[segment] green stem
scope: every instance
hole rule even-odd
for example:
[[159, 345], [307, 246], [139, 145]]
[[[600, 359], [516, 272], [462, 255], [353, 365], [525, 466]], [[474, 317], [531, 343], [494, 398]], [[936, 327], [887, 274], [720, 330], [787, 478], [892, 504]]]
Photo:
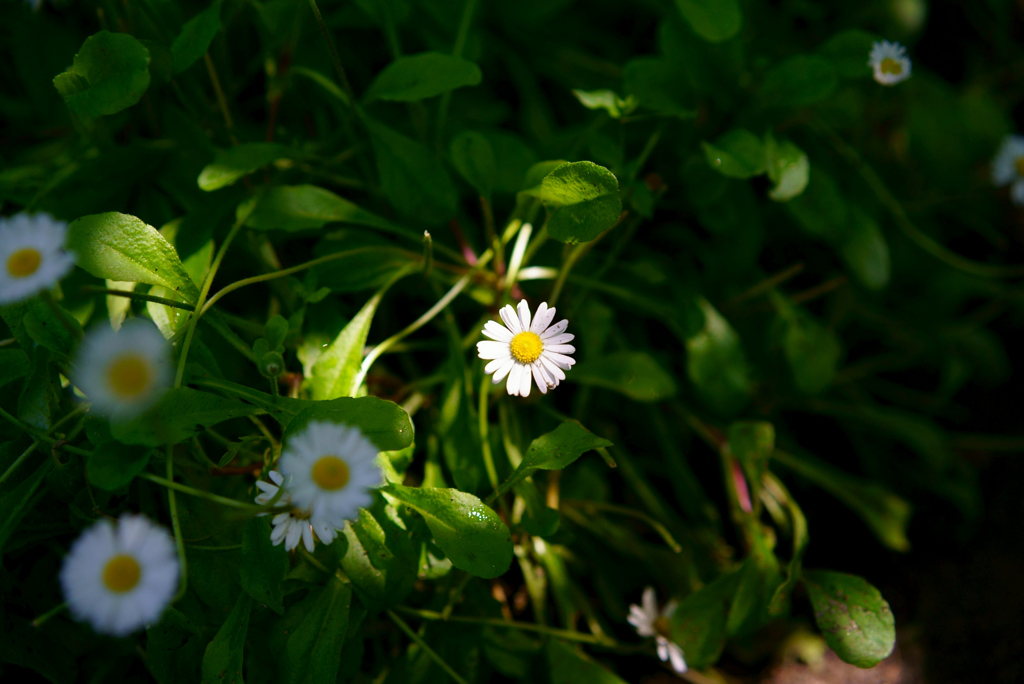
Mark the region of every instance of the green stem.
[[195, 307], [187, 303], [166, 298], [124, 290], [104, 288], [92, 286], [83, 286], [82, 290], [86, 292], [103, 294], [123, 297], [162, 304], [166, 306], [182, 309], [190, 312], [195, 310]]
[[605, 646], [613, 646], [617, 645], [615, 641], [608, 638], [531, 623], [505, 620], [498, 618], [486, 618], [451, 616], [445, 617], [441, 612], [414, 609], [403, 606], [398, 606], [394, 609], [401, 613], [427, 620], [469, 624], [485, 625], [534, 632], [570, 641]]
[[863, 179], [893, 216], [897, 225], [914, 243], [937, 259], [956, 269], [975, 276], [985, 278], [1012, 278], [1024, 276], [1024, 266], [1005, 266], [985, 264], [963, 257], [942, 245], [922, 231], [908, 218], [900, 202], [896, 199], [882, 180], [853, 147], [847, 144], [831, 127], [819, 120], [814, 120], [812, 125], [826, 137], [840, 155], [844, 157], [860, 174]]
[[205, 279], [198, 299], [195, 306], [195, 311], [189, 320], [186, 336], [182, 345], [174, 385], [175, 389], [180, 387], [182, 382], [189, 349], [197, 327], [199, 319], [205, 311], [204, 306], [215, 276], [225, 255], [233, 240], [242, 227], [251, 210], [244, 215], [238, 217], [221, 246], [213, 262]]
[[332, 38], [322, 16], [315, 0], [309, 0], [309, 4], [312, 11], [331, 54], [335, 70], [348, 98], [350, 103], [355, 103], [355, 98], [352, 89]]
[[46, 622], [53, 617], [63, 612], [68, 608], [68, 604], [66, 602], [60, 604], [43, 614], [32, 620], [31, 624], [35, 629], [41, 626]]
[[[466, 0], [453, 47], [452, 53], [453, 57], [461, 57], [466, 41], [476, 5], [476, 0]], [[436, 136], [437, 148], [441, 147], [444, 135], [444, 126], [450, 105], [452, 95], [452, 91], [448, 91], [443, 94], [439, 105], [436, 126]]]
[[479, 393], [478, 408], [478, 416], [481, 445], [485, 466], [492, 489], [497, 491], [499, 484], [498, 477], [489, 440], [488, 402], [490, 393], [491, 379], [486, 373], [482, 373], [482, 379]]
[[422, 256], [394, 248], [384, 248], [376, 247], [365, 247], [334, 253], [285, 269], [237, 281], [226, 286], [220, 290], [203, 305], [200, 310], [200, 316], [204, 315], [219, 299], [236, 290], [249, 285], [285, 277], [294, 273], [302, 271], [330, 261], [368, 252], [399, 252], [404, 255], [408, 255], [418, 262]]
[[594, 501], [585, 501], [563, 500], [562, 504], [584, 509], [603, 510], [635, 518], [644, 522], [656, 532], [675, 553], [681, 552], [682, 548], [665, 526], [645, 513], [624, 506]]
[[[172, 522], [172, 528], [180, 564], [180, 584], [174, 600], [179, 600], [184, 597], [187, 590], [187, 561], [184, 544], [176, 502], [176, 495], [173, 487], [168, 487], [167, 493], [169, 510]], [[166, 467], [167, 481], [173, 484], [173, 445], [167, 445]], [[143, 477], [149, 474], [143, 473]]]
[[[268, 512], [267, 507], [250, 504], [214, 494], [175, 482], [169, 478], [165, 478], [144, 472], [137, 476], [173, 490], [180, 491], [187, 494], [229, 507], [253, 513]], [[168, 457], [168, 472], [173, 466], [172, 460]], [[172, 518], [177, 514], [172, 513]]]
[[35, 450], [38, 446], [39, 442], [35, 441], [22, 453], [0, 477], [0, 484], [2, 484]]
[[[38, 442], [43, 442], [51, 445], [56, 444], [59, 440], [55, 439], [47, 434], [21, 421], [0, 407], [0, 417], [4, 418], [31, 436]], [[67, 445], [62, 445], [61, 449], [66, 451], [84, 456], [90, 456], [92, 452], [87, 450]]]
[[387, 610], [388, 617], [411, 639], [445, 672], [458, 684], [468, 684], [468, 682], [454, 671], [437, 653], [430, 648], [422, 638], [414, 631], [392, 610]]

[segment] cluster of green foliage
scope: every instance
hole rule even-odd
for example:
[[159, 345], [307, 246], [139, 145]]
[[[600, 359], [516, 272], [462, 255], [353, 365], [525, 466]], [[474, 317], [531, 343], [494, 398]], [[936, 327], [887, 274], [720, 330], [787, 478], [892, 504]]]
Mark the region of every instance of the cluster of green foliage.
[[[0, 673], [34, 671], [54, 683], [152, 677], [161, 682], [516, 681], [635, 681], [636, 653], [655, 653], [624, 621], [646, 585], [680, 602], [667, 630], [694, 669], [713, 668], [725, 650], [753, 663], [766, 657], [765, 627], [812, 615], [827, 643], [847, 662], [870, 668], [894, 647], [894, 618], [880, 593], [861, 577], [802, 565], [810, 534], [829, 534], [829, 511], [809, 520], [792, 494], [818, 487], [857, 515], [883, 547], [906, 552], [910, 501], [917, 494], [945, 498], [969, 520], [978, 513], [978, 492], [939, 419], [964, 386], [1004, 379], [1007, 354], [986, 324], [1006, 300], [1001, 282], [1016, 275], [997, 225], [1008, 203], [990, 187], [983, 167], [1012, 126], [990, 78], [960, 90], [916, 64], [912, 79], [889, 89], [873, 82], [866, 58], [880, 37], [911, 42], [921, 27], [923, 0], [822, 3], [727, 0], [515, 0], [218, 0], [211, 2], [54, 0], [36, 10], [15, 1], [0, 6], [0, 116], [4, 122], [0, 198], [5, 213], [45, 211], [66, 222], [79, 266], [53, 297], [0, 308], [0, 597]], [[141, 512], [173, 529], [186, 560], [183, 593], [157, 624], [128, 639], [105, 639], [58, 613], [60, 557], [84, 526], [124, 511]], [[254, 476], [273, 465], [288, 437], [311, 420], [326, 418], [360, 426], [388, 456], [387, 484], [334, 543], [294, 555], [270, 544], [270, 522], [252, 504]], [[115, 424], [86, 412], [65, 381], [83, 327], [118, 324], [128, 316], [150, 317], [174, 346], [176, 386], [142, 419]], [[499, 306], [521, 299], [557, 305], [576, 337], [578, 363], [555, 392], [512, 398], [485, 376], [472, 347]], [[902, 377], [930, 379], [929, 401]], [[1007, 12], [1012, 3], [992, 1], [984, 11]]]

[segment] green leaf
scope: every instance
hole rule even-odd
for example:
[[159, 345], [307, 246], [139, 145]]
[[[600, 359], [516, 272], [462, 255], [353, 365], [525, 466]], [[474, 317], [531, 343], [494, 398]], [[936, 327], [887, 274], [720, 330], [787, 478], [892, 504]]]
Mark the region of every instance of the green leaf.
[[381, 71], [369, 87], [364, 98], [367, 103], [378, 100], [409, 102], [423, 100], [461, 87], [478, 85], [482, 79], [481, 71], [477, 65], [460, 57], [436, 52], [425, 52], [414, 55], [399, 57]]
[[744, 179], [763, 174], [767, 168], [767, 156], [765, 146], [757, 136], [744, 129], [734, 129], [719, 137], [713, 145], [706, 142], [702, 142], [706, 160], [711, 167], [727, 177]]
[[[130, 297], [107, 294], [105, 298], [109, 317], [112, 327], [115, 331], [119, 331], [122, 324], [131, 308], [132, 300]], [[130, 292], [134, 292], [136, 283], [111, 280], [107, 279], [105, 288]]]
[[450, 154], [453, 164], [463, 178], [475, 189], [481, 197], [488, 198], [492, 195], [497, 174], [497, 166], [493, 150], [489, 141], [482, 134], [472, 131], [462, 131], [452, 139], [450, 150]]
[[604, 90], [586, 91], [575, 89], [571, 92], [580, 102], [585, 107], [592, 110], [603, 109], [614, 119], [618, 119], [633, 112], [637, 107], [639, 103], [635, 96], [629, 95], [624, 99], [611, 90]]
[[661, 58], [642, 57], [628, 61], [623, 69], [623, 88], [628, 100], [632, 99], [640, 106], [659, 114], [684, 118], [694, 118], [696, 114], [696, 101], [688, 86], [686, 73], [673, 61]]
[[246, 219], [245, 226], [259, 230], [281, 229], [292, 231], [323, 227], [326, 223], [338, 222], [380, 228], [389, 232], [408, 233], [390, 222], [364, 209], [326, 189], [310, 185], [276, 186], [255, 198], [256, 206]]
[[38, 345], [32, 352], [30, 373], [26, 380], [18, 397], [17, 408], [17, 417], [32, 426], [44, 430], [50, 428], [52, 412], [58, 403], [59, 397], [57, 393], [60, 385], [50, 352], [44, 347]]
[[499, 516], [475, 496], [454, 489], [412, 488], [390, 483], [382, 491], [422, 515], [441, 550], [447, 555], [455, 567], [487, 579], [498, 577], [506, 572], [510, 566], [513, 553], [513, 545], [509, 531]]
[[829, 97], [837, 89], [838, 79], [832, 63], [824, 58], [811, 55], [795, 55], [770, 68], [761, 82], [760, 97], [763, 103], [770, 106], [785, 107], [803, 107], [819, 102]]
[[807, 155], [799, 148], [788, 140], [777, 141], [769, 132], [765, 139], [765, 146], [768, 177], [776, 185], [768, 193], [771, 199], [778, 202], [786, 202], [801, 194], [807, 186], [809, 179], [810, 167]]
[[[17, 529], [28, 512], [34, 508], [44, 496], [37, 493], [45, 478], [53, 467], [53, 459], [44, 453], [37, 453], [33, 462], [37, 464], [35, 468], [25, 479], [10, 478], [0, 486], [0, 557], [8, 540]], [[17, 442], [17, 453], [28, 444]], [[28, 462], [20, 467], [27, 468]]]
[[239, 566], [242, 589], [258, 602], [267, 606], [280, 615], [284, 614], [283, 595], [283, 582], [290, 568], [289, 555], [282, 545], [274, 546], [271, 541], [270, 517], [255, 517], [249, 519], [244, 525], [242, 537], [241, 562]]
[[362, 603], [373, 611], [394, 606], [404, 600], [416, 581], [419, 565], [420, 550], [427, 533], [422, 521], [404, 519], [392, 505], [386, 504], [383, 497], [376, 497], [371, 509], [361, 509], [357, 520], [350, 521], [332, 547], [338, 556], [343, 570], [352, 581], [353, 587]]
[[308, 381], [313, 400], [333, 399], [354, 396], [359, 388], [354, 386], [354, 382], [359, 373], [363, 357], [363, 352], [373, 317], [383, 296], [390, 285], [390, 283], [371, 297], [315, 362], [312, 376]]
[[242, 673], [243, 653], [249, 621], [252, 598], [243, 592], [238, 598], [228, 617], [206, 649], [202, 663], [202, 684], [222, 684], [227, 681], [236, 684], [244, 684]]
[[187, 22], [173, 42], [170, 49], [172, 61], [172, 73], [177, 74], [183, 71], [206, 53], [213, 38], [221, 27], [220, 11], [221, 7], [220, 0], [216, 0], [211, 6]]
[[827, 41], [819, 50], [819, 54], [831, 61], [838, 75], [845, 78], [866, 78], [872, 76], [872, 70], [868, 63], [870, 54], [875, 42], [881, 39], [877, 36], [858, 29], [852, 29], [842, 32]]
[[134, 216], [113, 212], [84, 216], [69, 224], [66, 242], [68, 249], [76, 253], [77, 264], [92, 275], [102, 279], [138, 282], [163, 286], [179, 294], [192, 304], [197, 300], [199, 292], [185, 270], [175, 250], [155, 229]]
[[561, 470], [577, 460], [581, 455], [593, 449], [611, 446], [612, 442], [595, 435], [578, 423], [571, 421], [565, 421], [554, 430], [533, 440], [519, 465], [502, 487], [505, 491], [528, 477], [538, 469], [549, 470]]
[[552, 684], [626, 684], [623, 680], [601, 665], [591, 659], [581, 652], [578, 647], [552, 638], [548, 640], [546, 649], [550, 668]]
[[355, 398], [346, 397], [325, 401], [319, 401], [298, 413], [288, 424], [283, 436], [285, 441], [293, 435], [304, 430], [311, 421], [326, 421], [358, 427], [366, 437], [382, 451], [394, 451], [402, 449], [412, 444], [414, 437], [414, 429], [408, 413], [395, 403], [374, 397], [365, 397]]
[[907, 531], [912, 508], [908, 502], [880, 484], [858, 478], [808, 454], [794, 454], [779, 452], [776, 460], [789, 469], [806, 478], [826, 491], [856, 513], [868, 526], [882, 544], [895, 551], [905, 552], [910, 549]]
[[873, 291], [883, 290], [889, 282], [891, 265], [888, 245], [878, 224], [858, 207], [852, 206], [839, 248], [841, 256], [856, 279], [866, 288]]
[[26, 333], [38, 344], [54, 353], [61, 362], [66, 362], [71, 356], [76, 345], [82, 336], [82, 328], [78, 321], [65, 309], [59, 305], [51, 306], [30, 306], [26, 312], [22, 321]]
[[199, 669], [202, 643], [199, 629], [181, 612], [173, 608], [167, 608], [158, 623], [147, 628], [146, 655], [145, 663], [156, 680], [162, 684], [176, 684], [180, 682], [196, 681], [199, 677]]
[[194, 435], [197, 431], [233, 418], [253, 415], [263, 412], [259, 408], [217, 395], [188, 388], [176, 388], [167, 392], [157, 403], [155, 407], [140, 417], [125, 423], [111, 423], [111, 431], [114, 438], [125, 444], [135, 444], [153, 447], [168, 444], [176, 444]]
[[805, 232], [809, 235], [835, 243], [841, 242], [849, 210], [835, 181], [816, 166], [814, 172], [809, 174], [809, 181], [804, 192], [786, 204], [786, 208]]
[[704, 327], [686, 338], [687, 360], [687, 374], [699, 397], [714, 410], [725, 415], [733, 414], [741, 409], [753, 394], [753, 379], [739, 337], [727, 321], [705, 299], [701, 298], [696, 301], [704, 317]]
[[30, 364], [28, 356], [22, 351], [18, 349], [0, 349], [0, 387], [26, 376], [30, 371]]
[[53, 78], [54, 85], [71, 111], [83, 119], [89, 119], [116, 113], [137, 103], [144, 94], [150, 83], [149, 63], [150, 59], [148, 50], [130, 34], [101, 31], [86, 39], [69, 69]]
[[150, 448], [122, 444], [111, 441], [97, 446], [86, 461], [86, 475], [89, 482], [103, 490], [114, 491], [127, 485], [147, 467], [151, 453]]
[[541, 200], [549, 211], [547, 226], [550, 236], [560, 241], [572, 244], [593, 240], [602, 232], [612, 227], [618, 220], [621, 210], [617, 179], [612, 173], [603, 167], [588, 161], [566, 163], [557, 167], [541, 181], [540, 185], [524, 192]]
[[621, 351], [598, 359], [582, 362], [573, 367], [567, 374], [567, 380], [581, 384], [602, 387], [619, 392], [636, 401], [645, 402], [657, 402], [675, 395], [677, 388], [673, 378], [648, 353]]
[[727, 633], [727, 618], [739, 580], [739, 572], [732, 572], [721, 576], [688, 597], [678, 605], [670, 620], [671, 637], [682, 649], [689, 667], [699, 670], [716, 663], [724, 647]]
[[710, 42], [720, 42], [735, 36], [739, 31], [742, 25], [742, 13], [737, 0], [675, 0], [677, 6], [682, 15], [698, 35]]
[[890, 607], [875, 587], [860, 577], [836, 572], [820, 571], [804, 571], [802, 578], [815, 611], [815, 619], [828, 644], [843, 661], [862, 668], [871, 668], [892, 653], [895, 643], [895, 623]]
[[772, 291], [770, 297], [778, 312], [784, 329], [782, 340], [782, 344], [795, 384], [800, 391], [806, 394], [818, 394], [831, 385], [837, 371], [842, 352], [839, 340], [834, 330], [827, 328], [806, 312], [796, 307], [777, 291]]
[[333, 575], [325, 587], [319, 590], [315, 599], [311, 599], [310, 609], [298, 626], [288, 637], [286, 648], [286, 660], [289, 684], [333, 684], [337, 680], [350, 613], [352, 589]]
[[205, 191], [214, 191], [231, 185], [245, 176], [282, 158], [292, 159], [306, 155], [287, 146], [273, 143], [259, 142], [242, 144], [217, 153], [213, 161], [205, 166], [198, 177], [198, 186]]
[[380, 177], [381, 189], [386, 198], [398, 213], [427, 222], [447, 221], [457, 212], [457, 193], [445, 168], [426, 147], [382, 124], [368, 119], [367, 123]]

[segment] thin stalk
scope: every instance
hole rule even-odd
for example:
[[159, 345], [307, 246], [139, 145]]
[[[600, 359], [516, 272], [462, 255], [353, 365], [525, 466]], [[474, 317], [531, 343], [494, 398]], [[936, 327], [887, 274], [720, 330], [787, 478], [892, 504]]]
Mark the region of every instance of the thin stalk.
[[[4, 418], [32, 437], [38, 442], [43, 442], [50, 445], [57, 444], [58, 440], [39, 430], [21, 421], [0, 407], [0, 417]], [[80, 448], [62, 444], [61, 449], [84, 456], [90, 456], [92, 452]]]
[[643, 512], [623, 506], [595, 501], [585, 501], [563, 500], [562, 504], [584, 509], [602, 510], [634, 518], [642, 521], [654, 530], [665, 542], [673, 552], [678, 553], [682, 551], [682, 547], [674, 538], [664, 525]]
[[352, 89], [332, 38], [322, 16], [315, 0], [309, 0], [309, 4], [312, 11], [331, 54], [334, 68], [345, 92], [349, 99], [350, 104], [355, 102], [355, 97]]
[[35, 450], [38, 446], [39, 442], [37, 441], [31, 444], [8, 468], [0, 477], [0, 484], [2, 484]]
[[174, 384], [175, 388], [180, 387], [182, 382], [188, 353], [199, 319], [205, 311], [204, 306], [214, 278], [227, 251], [235, 237], [248, 217], [248, 213], [244, 216], [238, 217], [218, 251], [205, 279], [198, 299], [195, 306], [195, 311], [188, 321], [188, 326], [184, 341], [182, 345]]
[[[172, 528], [180, 564], [180, 584], [174, 600], [179, 600], [184, 597], [187, 590], [187, 560], [176, 502], [176, 495], [173, 487], [168, 487], [167, 492], [169, 510], [172, 522]], [[166, 467], [167, 481], [173, 484], [173, 446], [169, 444], [166, 448]], [[142, 477], [148, 474], [143, 472]]]
[[478, 416], [481, 445], [485, 466], [492, 489], [497, 491], [499, 485], [498, 476], [495, 465], [488, 435], [489, 430], [488, 411], [488, 403], [490, 391], [491, 379], [486, 373], [482, 373], [482, 379], [479, 393]]
[[432, 659], [432, 660], [458, 684], [468, 684], [468, 682], [457, 673], [434, 651], [430, 648], [422, 638], [414, 631], [392, 610], [387, 610], [388, 617]]
[[532, 225], [528, 223], [523, 224], [517, 237], [511, 254], [507, 273], [504, 284], [506, 289], [511, 288], [516, 282], [519, 276], [521, 267], [524, 262], [525, 253], [532, 233]]
[[[144, 471], [137, 476], [173, 490], [180, 491], [187, 494], [229, 507], [253, 513], [269, 512], [267, 507], [250, 504], [214, 494], [175, 482], [169, 478], [164, 478]], [[173, 467], [173, 461], [168, 457], [168, 471]]]
[[408, 615], [418, 617], [425, 620], [484, 625], [534, 632], [566, 640], [603, 646], [617, 646], [616, 642], [610, 638], [577, 632], [526, 622], [505, 620], [498, 618], [487, 618], [452, 616], [444, 616], [441, 612], [415, 609], [403, 606], [396, 606], [395, 611]]
[[32, 620], [31, 624], [35, 629], [41, 626], [46, 622], [53, 617], [63, 612], [68, 608], [68, 604], [66, 602], [60, 604], [43, 614]]
[[190, 312], [195, 310], [195, 307], [187, 303], [166, 298], [124, 290], [104, 288], [93, 286], [83, 286], [82, 290], [86, 292], [103, 294], [123, 297], [162, 304], [166, 306], [182, 309]]
[[218, 105], [224, 119], [226, 129], [233, 143], [237, 144], [233, 132], [233, 122], [226, 98], [222, 88], [213, 62], [207, 51], [204, 55], [204, 60], [215, 94]]
[[[453, 57], [461, 57], [463, 52], [476, 5], [476, 0], [466, 0], [452, 51]], [[452, 96], [452, 91], [448, 91], [443, 94], [439, 104], [436, 125], [436, 138], [437, 146], [440, 150], [444, 136], [444, 127]]]

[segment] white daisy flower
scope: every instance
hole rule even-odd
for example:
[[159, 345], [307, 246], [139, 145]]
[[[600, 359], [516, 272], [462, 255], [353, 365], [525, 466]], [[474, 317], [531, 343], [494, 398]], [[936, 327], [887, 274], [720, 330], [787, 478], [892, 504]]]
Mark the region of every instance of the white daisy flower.
[[1012, 184], [1010, 192], [1012, 201], [1018, 205], [1024, 205], [1024, 136], [1018, 135], [1008, 135], [1002, 142], [992, 165], [992, 179], [994, 184], [999, 187]]
[[677, 606], [676, 601], [671, 601], [659, 612], [654, 588], [649, 586], [644, 589], [642, 597], [642, 606], [634, 604], [630, 605], [630, 613], [627, 619], [630, 624], [634, 626], [640, 636], [647, 637], [655, 637], [659, 658], [663, 661], [669, 661], [674, 671], [681, 674], [688, 670], [681, 647], [670, 639], [669, 621]]
[[379, 449], [364, 436], [358, 428], [322, 421], [313, 421], [302, 432], [288, 439], [279, 461], [279, 469], [288, 482], [286, 488], [293, 504], [301, 510], [310, 510], [311, 521], [318, 536], [323, 525], [335, 530], [342, 530], [346, 521], [356, 519], [360, 508], [369, 507], [373, 501], [371, 490], [382, 485], [383, 477], [380, 468], [375, 462]]
[[72, 545], [60, 571], [60, 580], [64, 596], [72, 615], [79, 620], [88, 621], [97, 632], [123, 637], [134, 631], [156, 622], [174, 595], [178, 584], [179, 566], [172, 537], [162, 528], [141, 515], [124, 514], [116, 523], [103, 519], [84, 531]]
[[[315, 539], [319, 539], [323, 544], [331, 544], [337, 535], [336, 531], [319, 518], [314, 518], [308, 510], [293, 508], [291, 510], [277, 514], [271, 521], [273, 526], [270, 539], [275, 547], [283, 542], [287, 551], [291, 551], [297, 548], [300, 538], [309, 552], [313, 552]], [[268, 474], [273, 484], [257, 480], [256, 485], [261, 493], [256, 496], [255, 502], [260, 505], [267, 505], [277, 497], [276, 505], [287, 506], [291, 503], [284, 477], [279, 472], [271, 470]], [[284, 491], [278, 497], [278, 492], [283, 487]]]
[[488, 374], [493, 373], [493, 382], [498, 383], [507, 375], [507, 390], [510, 395], [528, 396], [534, 381], [543, 395], [566, 378], [564, 371], [570, 369], [576, 360], [567, 355], [575, 352], [575, 348], [568, 344], [575, 336], [564, 332], [568, 325], [567, 319], [550, 326], [557, 310], [542, 302], [532, 320], [529, 305], [523, 299], [518, 305], [518, 311], [508, 304], [498, 312], [506, 326], [488, 320], [482, 333], [494, 341], [483, 341], [476, 343], [480, 359], [490, 360], [483, 370]]
[[143, 319], [131, 319], [116, 332], [109, 328], [94, 329], [86, 336], [77, 353], [73, 375], [74, 384], [89, 398], [95, 410], [120, 421], [137, 416], [153, 405], [170, 385], [171, 373], [168, 344], [155, 325]]
[[868, 64], [873, 69], [874, 79], [882, 85], [893, 85], [907, 79], [911, 76], [911, 63], [905, 47], [896, 42], [883, 41], [873, 43]]
[[9, 218], [0, 218], [0, 305], [9, 304], [29, 298], [41, 291], [55, 286], [74, 266], [74, 256], [63, 249], [67, 224], [44, 214], [30, 215], [26, 213], [21, 213]]

